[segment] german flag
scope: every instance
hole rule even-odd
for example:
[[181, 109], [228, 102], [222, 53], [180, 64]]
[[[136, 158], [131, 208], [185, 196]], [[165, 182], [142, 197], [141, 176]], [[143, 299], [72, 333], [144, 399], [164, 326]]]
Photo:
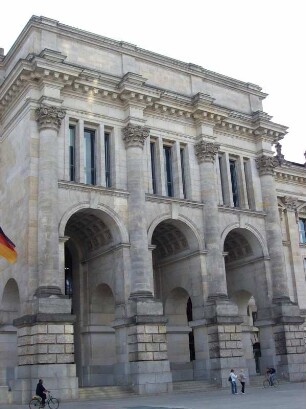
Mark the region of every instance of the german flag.
[[5, 235], [1, 227], [0, 228], [0, 256], [4, 257], [5, 259], [11, 263], [15, 263], [17, 256], [17, 254], [15, 250], [15, 246], [13, 242]]

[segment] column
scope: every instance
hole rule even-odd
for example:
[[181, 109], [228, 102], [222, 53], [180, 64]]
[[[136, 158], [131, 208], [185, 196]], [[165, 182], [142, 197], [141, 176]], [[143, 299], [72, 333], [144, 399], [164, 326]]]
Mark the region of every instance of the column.
[[227, 289], [225, 273], [222, 252], [220, 245], [219, 218], [218, 211], [218, 188], [214, 163], [219, 149], [219, 145], [212, 142], [207, 142], [201, 139], [195, 146], [195, 152], [200, 166], [201, 188], [201, 194], [202, 200], [205, 204], [204, 214], [205, 224], [205, 239], [207, 250], [207, 265], [209, 284], [208, 291], [210, 297], [216, 297], [227, 298]]
[[277, 196], [274, 178], [274, 168], [279, 165], [279, 161], [274, 157], [270, 157], [263, 155], [255, 160], [260, 177], [262, 194], [263, 208], [266, 214], [265, 222], [266, 226], [267, 243], [271, 262], [271, 272], [273, 287], [273, 301], [284, 300], [289, 301], [289, 294], [283, 249], [282, 236], [278, 210]]
[[14, 320], [14, 325], [17, 329], [18, 349], [18, 364], [12, 394], [13, 403], [24, 403], [28, 402], [38, 378], [42, 378], [55, 395], [61, 399], [76, 399], [78, 394], [78, 383], [74, 358], [74, 326], [75, 316], [71, 315], [71, 301], [63, 295], [64, 291], [64, 244], [65, 238], [58, 238], [58, 157], [57, 138], [61, 122], [65, 115], [65, 111], [58, 107], [44, 105], [36, 110], [39, 133], [38, 200], [37, 222], [38, 226], [38, 286], [33, 298], [29, 301], [26, 314]]
[[223, 386], [228, 384], [227, 380], [229, 371], [232, 367], [245, 367], [245, 360], [243, 356], [241, 337], [241, 325], [242, 320], [238, 315], [238, 309], [236, 305], [228, 300], [225, 268], [220, 241], [218, 206], [218, 187], [217, 183], [215, 162], [219, 148], [219, 144], [212, 142], [208, 142], [201, 138], [195, 146], [195, 152], [200, 166], [201, 188], [201, 192], [202, 200], [205, 204], [204, 213], [205, 239], [207, 250], [206, 260], [208, 276], [208, 296], [204, 310], [204, 315], [207, 325], [207, 347], [209, 358], [209, 363], [205, 362], [205, 357], [203, 357], [203, 362], [197, 362], [197, 366], [208, 366], [210, 368], [210, 377], [215, 379], [215, 382]]
[[39, 133], [39, 156], [38, 179], [38, 274], [39, 286], [37, 293], [44, 292], [57, 294], [61, 294], [63, 287], [63, 283], [60, 277], [59, 266], [59, 248], [58, 225], [57, 211], [58, 201], [58, 143], [57, 139], [62, 120], [65, 115], [65, 111], [60, 108], [51, 106], [42, 106], [36, 110]]
[[276, 357], [275, 362], [277, 366], [277, 371], [287, 373], [290, 381], [302, 381], [306, 380], [305, 367], [306, 362], [304, 336], [304, 319], [300, 316], [300, 312], [297, 304], [292, 303], [289, 296], [288, 280], [285, 268], [285, 264], [282, 241], [282, 235], [278, 210], [277, 196], [274, 179], [274, 168], [280, 164], [277, 158], [264, 155], [256, 159], [256, 162], [260, 177], [262, 190], [263, 208], [266, 213], [266, 225], [267, 243], [269, 251], [271, 268], [273, 299], [273, 333]]
[[146, 127], [129, 123], [123, 130], [123, 138], [125, 142], [127, 153], [127, 174], [129, 197], [129, 220], [131, 271], [131, 289], [130, 298], [127, 304], [127, 313], [123, 320], [127, 325], [122, 327], [122, 322], [117, 325], [115, 321], [116, 336], [118, 340], [127, 344], [127, 348], [121, 352], [128, 362], [129, 377], [132, 387], [136, 392], [141, 394], [167, 392], [172, 390], [172, 376], [168, 359], [166, 337], [166, 320], [164, 316], [162, 303], [153, 299], [153, 280], [152, 259], [148, 247], [147, 231], [145, 213], [145, 190], [143, 176], [144, 165], [143, 160], [143, 153], [144, 143], [150, 132]]
[[132, 273], [131, 282], [131, 297], [153, 297], [153, 292], [151, 281], [148, 276], [148, 264], [149, 260], [148, 253], [148, 244], [145, 211], [145, 193], [143, 175], [143, 151], [144, 143], [150, 132], [148, 128], [138, 125], [128, 124], [123, 130], [123, 138], [125, 142], [127, 157], [127, 177], [129, 196], [129, 227], [131, 250], [130, 248]]

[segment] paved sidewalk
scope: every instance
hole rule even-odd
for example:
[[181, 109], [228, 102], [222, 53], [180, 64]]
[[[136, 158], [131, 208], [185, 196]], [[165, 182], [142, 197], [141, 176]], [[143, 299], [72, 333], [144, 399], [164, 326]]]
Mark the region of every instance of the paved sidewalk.
[[[162, 394], [150, 396], [135, 396], [126, 398], [114, 399], [107, 399], [92, 401], [73, 401], [60, 403], [60, 409], [81, 409], [85, 408], [92, 409], [206, 409], [218, 409], [222, 408], [231, 409], [306, 409], [306, 383], [284, 383], [277, 388], [271, 388], [265, 389], [261, 387], [250, 387], [246, 389], [246, 394], [231, 395], [230, 388], [214, 390], [209, 392], [176, 392], [169, 394]], [[18, 409], [27, 408], [27, 405], [0, 405], [0, 409]]]

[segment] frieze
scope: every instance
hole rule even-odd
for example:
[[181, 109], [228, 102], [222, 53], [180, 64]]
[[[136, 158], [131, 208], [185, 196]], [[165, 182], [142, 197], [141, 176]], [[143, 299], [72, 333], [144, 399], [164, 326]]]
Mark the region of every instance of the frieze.
[[203, 140], [200, 140], [195, 146], [195, 153], [199, 163], [208, 162], [214, 162], [216, 158], [216, 156], [220, 148], [220, 145], [212, 142], [207, 142]]
[[276, 157], [272, 157], [264, 155], [260, 156], [262, 157], [256, 158], [256, 165], [260, 175], [274, 175], [274, 169], [279, 166], [279, 161]]
[[54, 129], [58, 131], [61, 125], [61, 123], [66, 114], [65, 110], [58, 107], [52, 106], [46, 106], [44, 105], [36, 109], [37, 120], [40, 130], [43, 129], [50, 128]]
[[123, 139], [125, 142], [126, 148], [131, 147], [138, 147], [143, 148], [145, 140], [150, 134], [150, 129], [146, 127], [138, 125], [134, 125], [129, 123], [124, 129], [123, 127]]

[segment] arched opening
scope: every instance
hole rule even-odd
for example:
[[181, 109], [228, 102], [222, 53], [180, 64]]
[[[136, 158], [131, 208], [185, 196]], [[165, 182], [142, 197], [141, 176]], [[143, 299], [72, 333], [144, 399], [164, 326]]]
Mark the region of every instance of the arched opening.
[[230, 231], [226, 238], [224, 243], [225, 261], [225, 265], [229, 298], [236, 303], [238, 307], [239, 315], [243, 318], [242, 331], [242, 344], [247, 367], [250, 375], [255, 375], [260, 372], [260, 359], [261, 355], [260, 330], [256, 325], [258, 310], [265, 311], [268, 305], [268, 286], [262, 248], [257, 238], [253, 233], [246, 229], [237, 228]]
[[9, 279], [4, 288], [4, 289], [0, 305], [0, 346], [1, 344], [0, 353], [0, 385], [5, 385], [10, 386], [15, 378], [14, 372], [17, 365], [17, 333], [16, 329], [13, 325], [13, 320], [20, 315], [20, 300], [18, 287], [16, 281], [13, 279]]
[[122, 246], [117, 246], [120, 242], [120, 232], [114, 220], [107, 214], [99, 210], [89, 208], [80, 210], [71, 216], [66, 225], [65, 236], [69, 238], [65, 244], [65, 292], [72, 300], [72, 311], [76, 315], [75, 334], [75, 358], [80, 386], [98, 386], [114, 384], [114, 365], [116, 361], [116, 346], [115, 331], [112, 327], [115, 310], [115, 293], [119, 300], [125, 297], [125, 287], [123, 277], [123, 267]]
[[168, 320], [167, 325], [167, 347], [173, 381], [194, 380], [194, 365], [197, 355], [197, 343], [194, 336], [194, 332], [191, 322], [199, 316], [204, 297], [198, 293], [202, 291], [200, 272], [199, 242], [196, 235], [189, 226], [180, 220], [167, 219], [156, 226], [152, 235], [152, 244], [154, 248], [152, 256], [153, 266], [155, 296], [163, 302], [165, 315]]

